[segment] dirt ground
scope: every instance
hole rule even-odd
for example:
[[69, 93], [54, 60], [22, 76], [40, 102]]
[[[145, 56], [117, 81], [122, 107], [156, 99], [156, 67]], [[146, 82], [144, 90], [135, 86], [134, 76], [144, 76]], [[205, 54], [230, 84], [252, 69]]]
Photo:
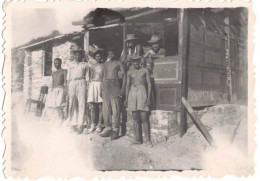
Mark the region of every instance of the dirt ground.
[[[54, 126], [51, 125], [47, 122], [39, 122], [39, 119], [31, 115], [25, 115], [14, 105], [12, 117], [12, 168], [18, 175], [32, 173], [38, 176], [51, 172], [59, 176], [64, 174], [64, 170], [70, 170], [71, 174], [77, 176], [83, 174], [85, 170], [181, 170], [195, 170], [208, 169], [206, 164], [211, 159], [212, 151], [218, 149], [210, 147], [195, 125], [191, 126], [185, 135], [181, 138], [177, 135], [170, 137], [166, 142], [156, 145], [152, 148], [148, 148], [143, 145], [129, 145], [132, 138], [125, 136], [113, 141], [108, 138], [101, 138], [97, 133], [78, 135], [70, 132], [67, 128]], [[236, 105], [217, 105], [203, 110], [199, 112], [201, 119], [217, 144], [227, 143], [228, 147], [224, 149], [225, 156], [230, 157], [227, 153], [231, 147], [237, 150], [246, 157], [247, 149], [247, 107]], [[231, 141], [238, 122], [239, 125], [232, 144]], [[214, 160], [217, 163], [222, 161]]]

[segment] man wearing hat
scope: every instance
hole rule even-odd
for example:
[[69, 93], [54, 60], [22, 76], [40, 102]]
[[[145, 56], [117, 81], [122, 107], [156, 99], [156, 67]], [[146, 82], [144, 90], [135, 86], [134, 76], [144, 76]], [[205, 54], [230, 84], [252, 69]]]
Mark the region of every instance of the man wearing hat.
[[159, 35], [156, 34], [152, 35], [151, 40], [148, 41], [149, 45], [150, 43], [151, 49], [147, 51], [143, 57], [146, 59], [146, 66], [152, 73], [153, 69], [153, 59], [155, 58], [164, 57], [166, 53], [165, 49], [161, 47], [162, 42], [161, 41], [161, 37], [160, 39]]
[[[80, 49], [77, 45], [77, 47], [75, 47], [71, 50], [74, 56], [74, 62], [68, 71], [68, 78], [67, 78], [69, 82], [69, 113], [69, 125], [71, 125], [72, 130], [80, 134], [83, 132], [84, 117], [86, 102], [86, 81], [88, 81], [89, 75], [89, 67], [87, 63], [83, 61], [85, 54], [84, 55], [84, 50]], [[76, 122], [72, 122], [73, 111], [71, 110], [76, 109]], [[77, 105], [75, 104], [77, 101]]]
[[[101, 85], [103, 78], [103, 74], [104, 70], [103, 65], [103, 57], [102, 57], [104, 50], [98, 47], [96, 47], [93, 52], [92, 55], [96, 61], [97, 63], [95, 64], [90, 67], [90, 83], [88, 91], [88, 95], [87, 102], [93, 106], [90, 107], [91, 117], [91, 128], [87, 130], [87, 133], [90, 133], [96, 130], [99, 134], [102, 130], [102, 123], [103, 119], [102, 108], [103, 100], [101, 97]], [[98, 121], [96, 121], [96, 115], [98, 115]]]
[[126, 60], [123, 60], [123, 54], [122, 52], [121, 59], [121, 60], [125, 62], [125, 67], [127, 71], [130, 68], [131, 64], [130, 60], [132, 56], [137, 55], [143, 56], [144, 52], [143, 48], [139, 41], [139, 39], [134, 35], [136, 34], [128, 34], [126, 40], [125, 39], [127, 49], [126, 52]]
[[141, 56], [136, 55], [131, 58], [131, 62], [133, 63], [133, 68], [127, 72], [126, 94], [125, 105], [127, 108], [127, 110], [132, 112], [133, 122], [134, 131], [135, 139], [132, 144], [141, 144], [142, 142], [142, 136], [141, 132], [142, 128], [141, 123], [143, 126], [143, 128], [146, 140], [146, 143], [145, 143], [147, 147], [153, 147], [153, 146], [150, 140], [149, 116], [149, 109], [151, 93], [151, 79], [149, 70], [148, 70], [140, 65], [141, 60]]
[[149, 45], [150, 43], [151, 49], [146, 52], [144, 56], [146, 58], [150, 56], [165, 56], [166, 51], [165, 50], [165, 49], [161, 47], [162, 42], [160, 41], [162, 41], [160, 37], [158, 36], [160, 35], [154, 34], [153, 36], [152, 34], [151, 40], [148, 41]]

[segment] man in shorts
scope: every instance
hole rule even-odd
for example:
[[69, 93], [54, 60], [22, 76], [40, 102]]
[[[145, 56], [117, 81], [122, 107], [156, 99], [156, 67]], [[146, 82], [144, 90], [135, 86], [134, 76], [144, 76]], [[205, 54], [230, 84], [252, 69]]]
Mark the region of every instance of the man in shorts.
[[[92, 105], [90, 109], [91, 115], [91, 125], [90, 129], [88, 129], [86, 133], [91, 133], [95, 131], [99, 133], [102, 131], [102, 123], [103, 119], [102, 108], [103, 100], [101, 97], [101, 85], [103, 78], [104, 71], [103, 62], [103, 56], [102, 58], [103, 53], [103, 49], [99, 48], [96, 48], [92, 54], [92, 57], [94, 57], [97, 63], [91, 66], [90, 69], [90, 83], [88, 91], [88, 95], [87, 102]], [[96, 122], [96, 115], [98, 115], [98, 119]]]
[[153, 146], [150, 140], [149, 115], [150, 111], [149, 110], [151, 91], [151, 78], [149, 70], [148, 70], [140, 65], [141, 61], [141, 56], [132, 56], [131, 60], [133, 64], [133, 69], [129, 70], [127, 74], [126, 93], [125, 105], [127, 106], [127, 110], [132, 112], [133, 122], [134, 131], [135, 139], [132, 144], [142, 144], [142, 128], [141, 123], [143, 126], [143, 130], [145, 135], [146, 141], [145, 145], [148, 147], [153, 147]]

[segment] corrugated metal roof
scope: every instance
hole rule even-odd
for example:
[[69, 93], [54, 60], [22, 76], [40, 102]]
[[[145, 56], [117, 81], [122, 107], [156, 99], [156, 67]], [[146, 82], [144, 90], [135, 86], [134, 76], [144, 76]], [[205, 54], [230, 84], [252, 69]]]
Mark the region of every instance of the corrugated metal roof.
[[61, 40], [67, 38], [72, 38], [79, 35], [84, 34], [81, 32], [72, 32], [74, 33], [65, 34], [61, 35], [51, 38], [35, 43], [28, 45], [20, 47], [19, 50], [22, 50], [31, 48], [42, 45], [42, 44], [47, 43], [58, 40]]

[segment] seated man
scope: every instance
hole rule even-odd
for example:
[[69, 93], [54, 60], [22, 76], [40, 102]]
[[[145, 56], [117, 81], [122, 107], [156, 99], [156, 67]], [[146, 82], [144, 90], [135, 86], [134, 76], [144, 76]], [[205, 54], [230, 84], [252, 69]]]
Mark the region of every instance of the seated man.
[[142, 129], [141, 124], [142, 122], [144, 132], [146, 139], [146, 146], [149, 147], [153, 147], [153, 146], [150, 140], [149, 116], [149, 110], [151, 91], [151, 81], [150, 72], [145, 68], [141, 67], [140, 63], [141, 59], [140, 55], [135, 57], [132, 57], [133, 69], [129, 70], [127, 74], [126, 93], [125, 105], [127, 106], [128, 111], [132, 111], [133, 123], [134, 130], [135, 140], [132, 144], [141, 144], [142, 142]]
[[[95, 59], [97, 63], [95, 64], [90, 67], [90, 83], [88, 91], [88, 95], [87, 102], [92, 105], [90, 109], [91, 115], [91, 128], [87, 130], [87, 133], [90, 133], [96, 130], [99, 134], [102, 130], [102, 123], [103, 119], [102, 108], [103, 101], [100, 95], [101, 95], [101, 85], [103, 78], [103, 58], [102, 60], [103, 49], [99, 48], [97, 48], [92, 54], [92, 56], [96, 58]], [[98, 114], [98, 121], [96, 121], [96, 114]]]
[[50, 91], [46, 101], [46, 108], [42, 116], [42, 120], [43, 119], [47, 110], [46, 109], [53, 109], [52, 118], [52, 123], [54, 120], [58, 120], [60, 124], [61, 124], [64, 118], [63, 109], [62, 111], [62, 106], [65, 106], [65, 90], [67, 73], [66, 70], [62, 69], [61, 67], [62, 61], [60, 58], [56, 58], [54, 61], [54, 65], [56, 69], [56, 71], [52, 73], [52, 88]]

